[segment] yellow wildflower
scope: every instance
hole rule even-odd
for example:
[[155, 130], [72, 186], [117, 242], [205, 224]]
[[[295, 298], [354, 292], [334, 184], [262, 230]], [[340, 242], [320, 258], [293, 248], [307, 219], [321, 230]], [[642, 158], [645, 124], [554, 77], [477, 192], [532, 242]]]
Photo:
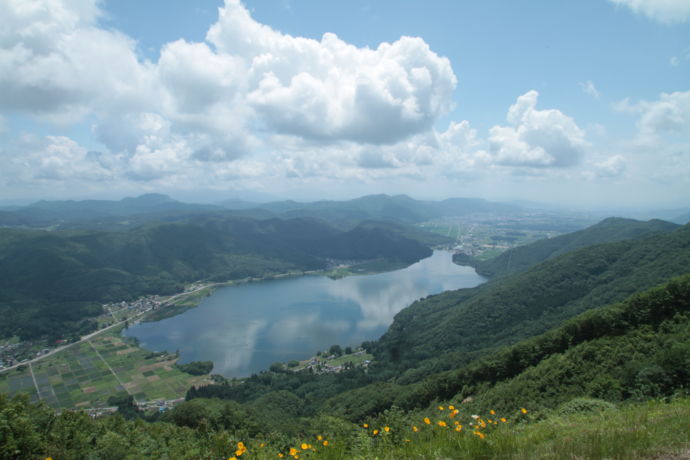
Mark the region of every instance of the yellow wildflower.
[[306, 450], [310, 448], [310, 445], [306, 443], [302, 443], [301, 445], [301, 449], [304, 450]]
[[237, 457], [241, 457], [247, 450], [247, 449], [243, 442], [241, 442], [241, 441], [237, 443], [237, 448], [235, 452], [235, 456]]
[[365, 423], [362, 425], [364, 429], [369, 428], [369, 425], [366, 423]]
[[233, 457], [228, 458], [228, 460], [237, 460], [237, 458], [233, 456]]
[[289, 451], [289, 455], [290, 455], [294, 457], [299, 451], [296, 449], [292, 447], [291, 447]]
[[445, 427], [447, 426], [446, 422], [441, 420], [437, 422], [440, 427]]
[[424, 423], [428, 425], [432, 423], [431, 422], [429, 418], [427, 417], [424, 418]]
[[449, 410], [453, 410], [456, 408], [452, 405], [449, 405], [448, 408]]
[[276, 455], [280, 458], [282, 458], [285, 456], [281, 453], [279, 453]]
[[260, 443], [259, 447], [261, 448], [265, 447], [265, 443], [261, 442], [263, 443]]
[[413, 432], [418, 432], [419, 430], [417, 426], [413, 426], [412, 428]]
[[521, 412], [524, 414], [527, 414], [528, 413], [527, 409], [523, 408], [521, 408]]
[[322, 444], [323, 444], [323, 446], [327, 447], [329, 445], [329, 441], [328, 440], [324, 440]]
[[442, 406], [438, 406], [439, 411], [443, 411], [444, 409], [444, 407]]
[[374, 429], [372, 433], [373, 433], [374, 437], [375, 436], [379, 433], [379, 430], [378, 429]]
[[322, 439], [323, 441], [323, 436], [321, 435], [317, 435], [317, 440], [321, 441]]
[[389, 426], [385, 426], [384, 429], [385, 432], [390, 432], [390, 428]]
[[504, 417], [503, 416], [500, 420], [502, 421], [500, 422], [506, 423], [507, 421], [508, 420]]
[[462, 425], [458, 425], [455, 427], [455, 431], [458, 432], [462, 431]]
[[494, 410], [490, 410], [490, 414], [493, 415], [495, 415], [495, 411]]

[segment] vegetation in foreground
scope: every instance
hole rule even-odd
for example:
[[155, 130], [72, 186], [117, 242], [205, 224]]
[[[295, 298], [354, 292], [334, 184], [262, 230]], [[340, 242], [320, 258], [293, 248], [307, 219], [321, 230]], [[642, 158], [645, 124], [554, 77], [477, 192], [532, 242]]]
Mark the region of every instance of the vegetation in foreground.
[[120, 414], [95, 420], [81, 412], [65, 412], [56, 415], [47, 405], [30, 405], [25, 397], [8, 398], [0, 394], [0, 434], [4, 440], [0, 448], [0, 457], [11, 459], [53, 458], [58, 459], [133, 459], [146, 458], [169, 459], [272, 459], [279, 458], [344, 459], [489, 459], [494, 458], [517, 459], [551, 458], [624, 459], [653, 458], [667, 454], [687, 455], [690, 445], [690, 398], [679, 398], [668, 401], [657, 400], [618, 406], [598, 400], [574, 400], [547, 414], [534, 418], [527, 408], [518, 408], [508, 415], [490, 410], [482, 414], [468, 414], [462, 406], [444, 405], [411, 414], [392, 409], [366, 423], [357, 425], [327, 416], [312, 420], [299, 436], [289, 437], [276, 432], [249, 436], [247, 425], [228, 409], [224, 414], [227, 424], [223, 427], [204, 425], [192, 428], [164, 422], [148, 423], [140, 419], [125, 420]]

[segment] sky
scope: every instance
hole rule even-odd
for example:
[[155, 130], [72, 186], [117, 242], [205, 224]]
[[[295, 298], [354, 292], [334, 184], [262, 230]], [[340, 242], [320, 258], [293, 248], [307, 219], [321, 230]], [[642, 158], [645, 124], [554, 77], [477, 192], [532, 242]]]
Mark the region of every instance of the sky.
[[186, 201], [217, 201], [232, 197], [248, 199], [346, 199], [373, 193], [403, 194], [426, 199], [467, 196], [503, 201], [526, 200], [590, 207], [615, 206], [690, 206], [690, 0], [601, 0], [559, 1], [447, 0], [423, 1], [224, 0], [0, 0], [0, 202], [45, 199], [119, 198], [157, 191]]

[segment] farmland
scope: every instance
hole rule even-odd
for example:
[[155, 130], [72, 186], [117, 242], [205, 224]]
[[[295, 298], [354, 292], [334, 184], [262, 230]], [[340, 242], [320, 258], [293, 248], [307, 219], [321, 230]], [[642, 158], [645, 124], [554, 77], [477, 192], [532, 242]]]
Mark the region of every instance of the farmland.
[[137, 402], [179, 398], [192, 385], [201, 383], [206, 377], [193, 377], [175, 368], [176, 354], [152, 353], [138, 347], [135, 342], [120, 336], [121, 328], [119, 327], [68, 348], [36, 363], [26, 365], [0, 375], [0, 391], [11, 394], [28, 393], [33, 401], [41, 400], [56, 408], [84, 408], [103, 407], [108, 405], [108, 397], [120, 392], [125, 392], [133, 396]]

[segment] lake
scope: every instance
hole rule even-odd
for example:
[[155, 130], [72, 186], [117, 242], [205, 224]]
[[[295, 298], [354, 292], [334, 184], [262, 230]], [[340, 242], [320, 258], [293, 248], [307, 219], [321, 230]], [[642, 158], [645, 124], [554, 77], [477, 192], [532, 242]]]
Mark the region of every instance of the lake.
[[447, 251], [434, 251], [433, 255], [404, 269], [371, 275], [352, 276], [335, 280], [319, 275], [310, 275], [236, 285], [220, 288], [201, 302], [199, 306], [174, 317], [155, 322], [137, 324], [124, 331], [124, 335], [138, 338], [141, 346], [149, 350], [173, 352], [179, 350], [181, 363], [202, 360], [214, 361], [214, 373], [230, 377], [244, 377], [268, 368], [272, 363], [306, 359], [334, 344], [356, 346], [367, 340], [377, 339], [386, 331], [396, 313], [419, 298], [449, 290], [475, 286], [486, 281], [470, 267], [458, 266], [452, 262], [452, 253]]

